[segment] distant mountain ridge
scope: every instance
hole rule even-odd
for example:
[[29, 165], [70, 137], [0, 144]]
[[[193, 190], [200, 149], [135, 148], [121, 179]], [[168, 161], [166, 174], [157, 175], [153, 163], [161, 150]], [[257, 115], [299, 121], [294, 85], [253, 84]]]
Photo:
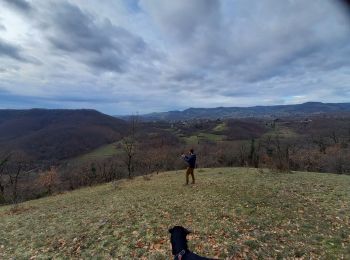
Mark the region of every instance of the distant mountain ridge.
[[8, 152], [19, 151], [29, 155], [35, 160], [60, 160], [69, 158], [98, 147], [102, 145], [116, 141], [125, 133], [126, 126], [126, 122], [111, 116], [106, 115], [94, 110], [86, 109], [71, 110], [67, 109], [44, 109], [12, 110], [5, 109], [0, 111], [0, 152]]
[[241, 118], [257, 117], [258, 118], [273, 117], [296, 116], [303, 116], [327, 113], [350, 112], [350, 103], [333, 103], [311, 102], [293, 105], [258, 106], [248, 107], [227, 107], [205, 108], [191, 108], [181, 111], [174, 111], [155, 113], [146, 114], [139, 116], [146, 121], [159, 121], [163, 120], [168, 121], [189, 120], [194, 119]]

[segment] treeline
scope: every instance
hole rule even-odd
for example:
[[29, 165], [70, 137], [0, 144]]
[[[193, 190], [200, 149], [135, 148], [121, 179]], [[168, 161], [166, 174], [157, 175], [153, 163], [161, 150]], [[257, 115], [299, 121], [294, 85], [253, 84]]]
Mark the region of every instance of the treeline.
[[350, 174], [350, 148], [348, 143], [340, 143], [328, 144], [324, 147], [320, 148], [314, 140], [306, 138], [304, 139], [285, 139], [277, 134], [258, 139], [251, 139], [251, 141], [242, 141], [231, 143], [212, 144], [201, 146], [199, 148], [201, 167], [244, 166], [259, 168], [267, 168], [279, 171], [299, 171], [322, 172], [327, 172], [341, 174]]
[[[207, 141], [189, 145], [169, 131], [163, 129], [146, 127], [134, 117], [129, 124], [128, 133], [114, 146], [118, 153], [111, 157], [82, 162], [68, 161], [54, 165], [38, 165], [27, 155], [19, 153], [5, 153], [0, 156], [0, 203], [17, 203], [21, 201], [46, 196], [51, 194], [107, 182], [115, 182], [120, 179], [150, 174], [156, 174], [161, 171], [183, 169], [187, 166], [179, 156], [190, 148], [194, 148], [198, 159], [198, 167], [244, 167], [267, 168], [277, 172], [307, 171], [318, 172], [328, 172], [340, 174], [350, 174], [350, 126], [346, 120], [331, 124], [326, 124], [327, 120], [315, 121], [312, 127], [307, 123], [274, 122], [268, 125], [268, 131], [258, 130], [263, 133], [259, 137], [255, 134], [242, 140]], [[285, 130], [291, 129], [295, 132], [289, 132]]]

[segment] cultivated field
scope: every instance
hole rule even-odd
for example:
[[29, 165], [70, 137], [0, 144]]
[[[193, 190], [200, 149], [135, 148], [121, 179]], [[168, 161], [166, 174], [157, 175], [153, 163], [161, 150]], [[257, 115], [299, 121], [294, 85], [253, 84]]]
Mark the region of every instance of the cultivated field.
[[15, 210], [8, 206], [0, 207], [0, 258], [33, 259], [51, 259], [82, 258], [105, 259], [171, 259], [168, 230], [172, 225], [183, 225], [193, 230], [193, 234], [189, 236], [189, 245], [191, 250], [204, 256], [231, 259], [301, 258], [350, 259], [350, 176], [315, 173], [275, 173], [253, 169], [237, 168], [197, 169], [197, 184], [193, 186], [183, 186], [184, 178], [183, 171], [163, 173], [156, 175], [120, 181], [116, 186], [109, 184], [83, 189], [21, 204]]

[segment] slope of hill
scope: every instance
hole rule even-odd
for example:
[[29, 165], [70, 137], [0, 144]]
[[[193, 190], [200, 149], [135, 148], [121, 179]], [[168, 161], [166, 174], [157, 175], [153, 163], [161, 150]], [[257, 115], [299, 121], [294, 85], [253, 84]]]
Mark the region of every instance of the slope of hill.
[[235, 118], [258, 117], [274, 117], [297, 116], [304, 116], [325, 113], [329, 113], [350, 112], [350, 103], [332, 103], [310, 102], [294, 105], [259, 106], [249, 107], [228, 107], [206, 108], [191, 108], [181, 111], [171, 111], [167, 112], [146, 114], [141, 116], [144, 120], [152, 121], [163, 120], [171, 121], [180, 120], [200, 119]]
[[22, 203], [13, 211], [10, 206], [0, 207], [0, 258], [39, 259], [66, 259], [70, 258], [81, 259], [171, 259], [168, 228], [174, 225], [184, 225], [194, 231], [189, 237], [189, 247], [197, 253], [211, 257], [219, 257], [223, 259], [275, 259], [350, 259], [350, 221], [348, 213], [350, 209], [350, 176], [328, 174], [296, 172], [292, 174], [273, 173], [254, 169], [240, 168], [222, 168], [220, 169], [198, 169], [197, 174], [198, 183], [193, 186], [183, 186], [184, 176], [182, 171], [137, 178], [118, 182], [116, 189], [110, 184], [87, 188], [38, 200]]
[[92, 149], [119, 139], [121, 135], [125, 130], [126, 123], [121, 120], [101, 113], [93, 110], [59, 110], [32, 109], [28, 110], [0, 110], [0, 146], [2, 151], [20, 151], [30, 155], [34, 160], [60, 160], [75, 156]]

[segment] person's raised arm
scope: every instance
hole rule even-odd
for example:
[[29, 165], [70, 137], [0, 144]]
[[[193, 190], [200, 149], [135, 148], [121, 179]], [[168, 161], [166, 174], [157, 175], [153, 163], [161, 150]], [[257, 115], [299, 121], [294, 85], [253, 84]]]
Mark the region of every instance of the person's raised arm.
[[187, 163], [190, 159], [190, 156], [183, 154], [181, 156], [183, 160], [185, 160]]

